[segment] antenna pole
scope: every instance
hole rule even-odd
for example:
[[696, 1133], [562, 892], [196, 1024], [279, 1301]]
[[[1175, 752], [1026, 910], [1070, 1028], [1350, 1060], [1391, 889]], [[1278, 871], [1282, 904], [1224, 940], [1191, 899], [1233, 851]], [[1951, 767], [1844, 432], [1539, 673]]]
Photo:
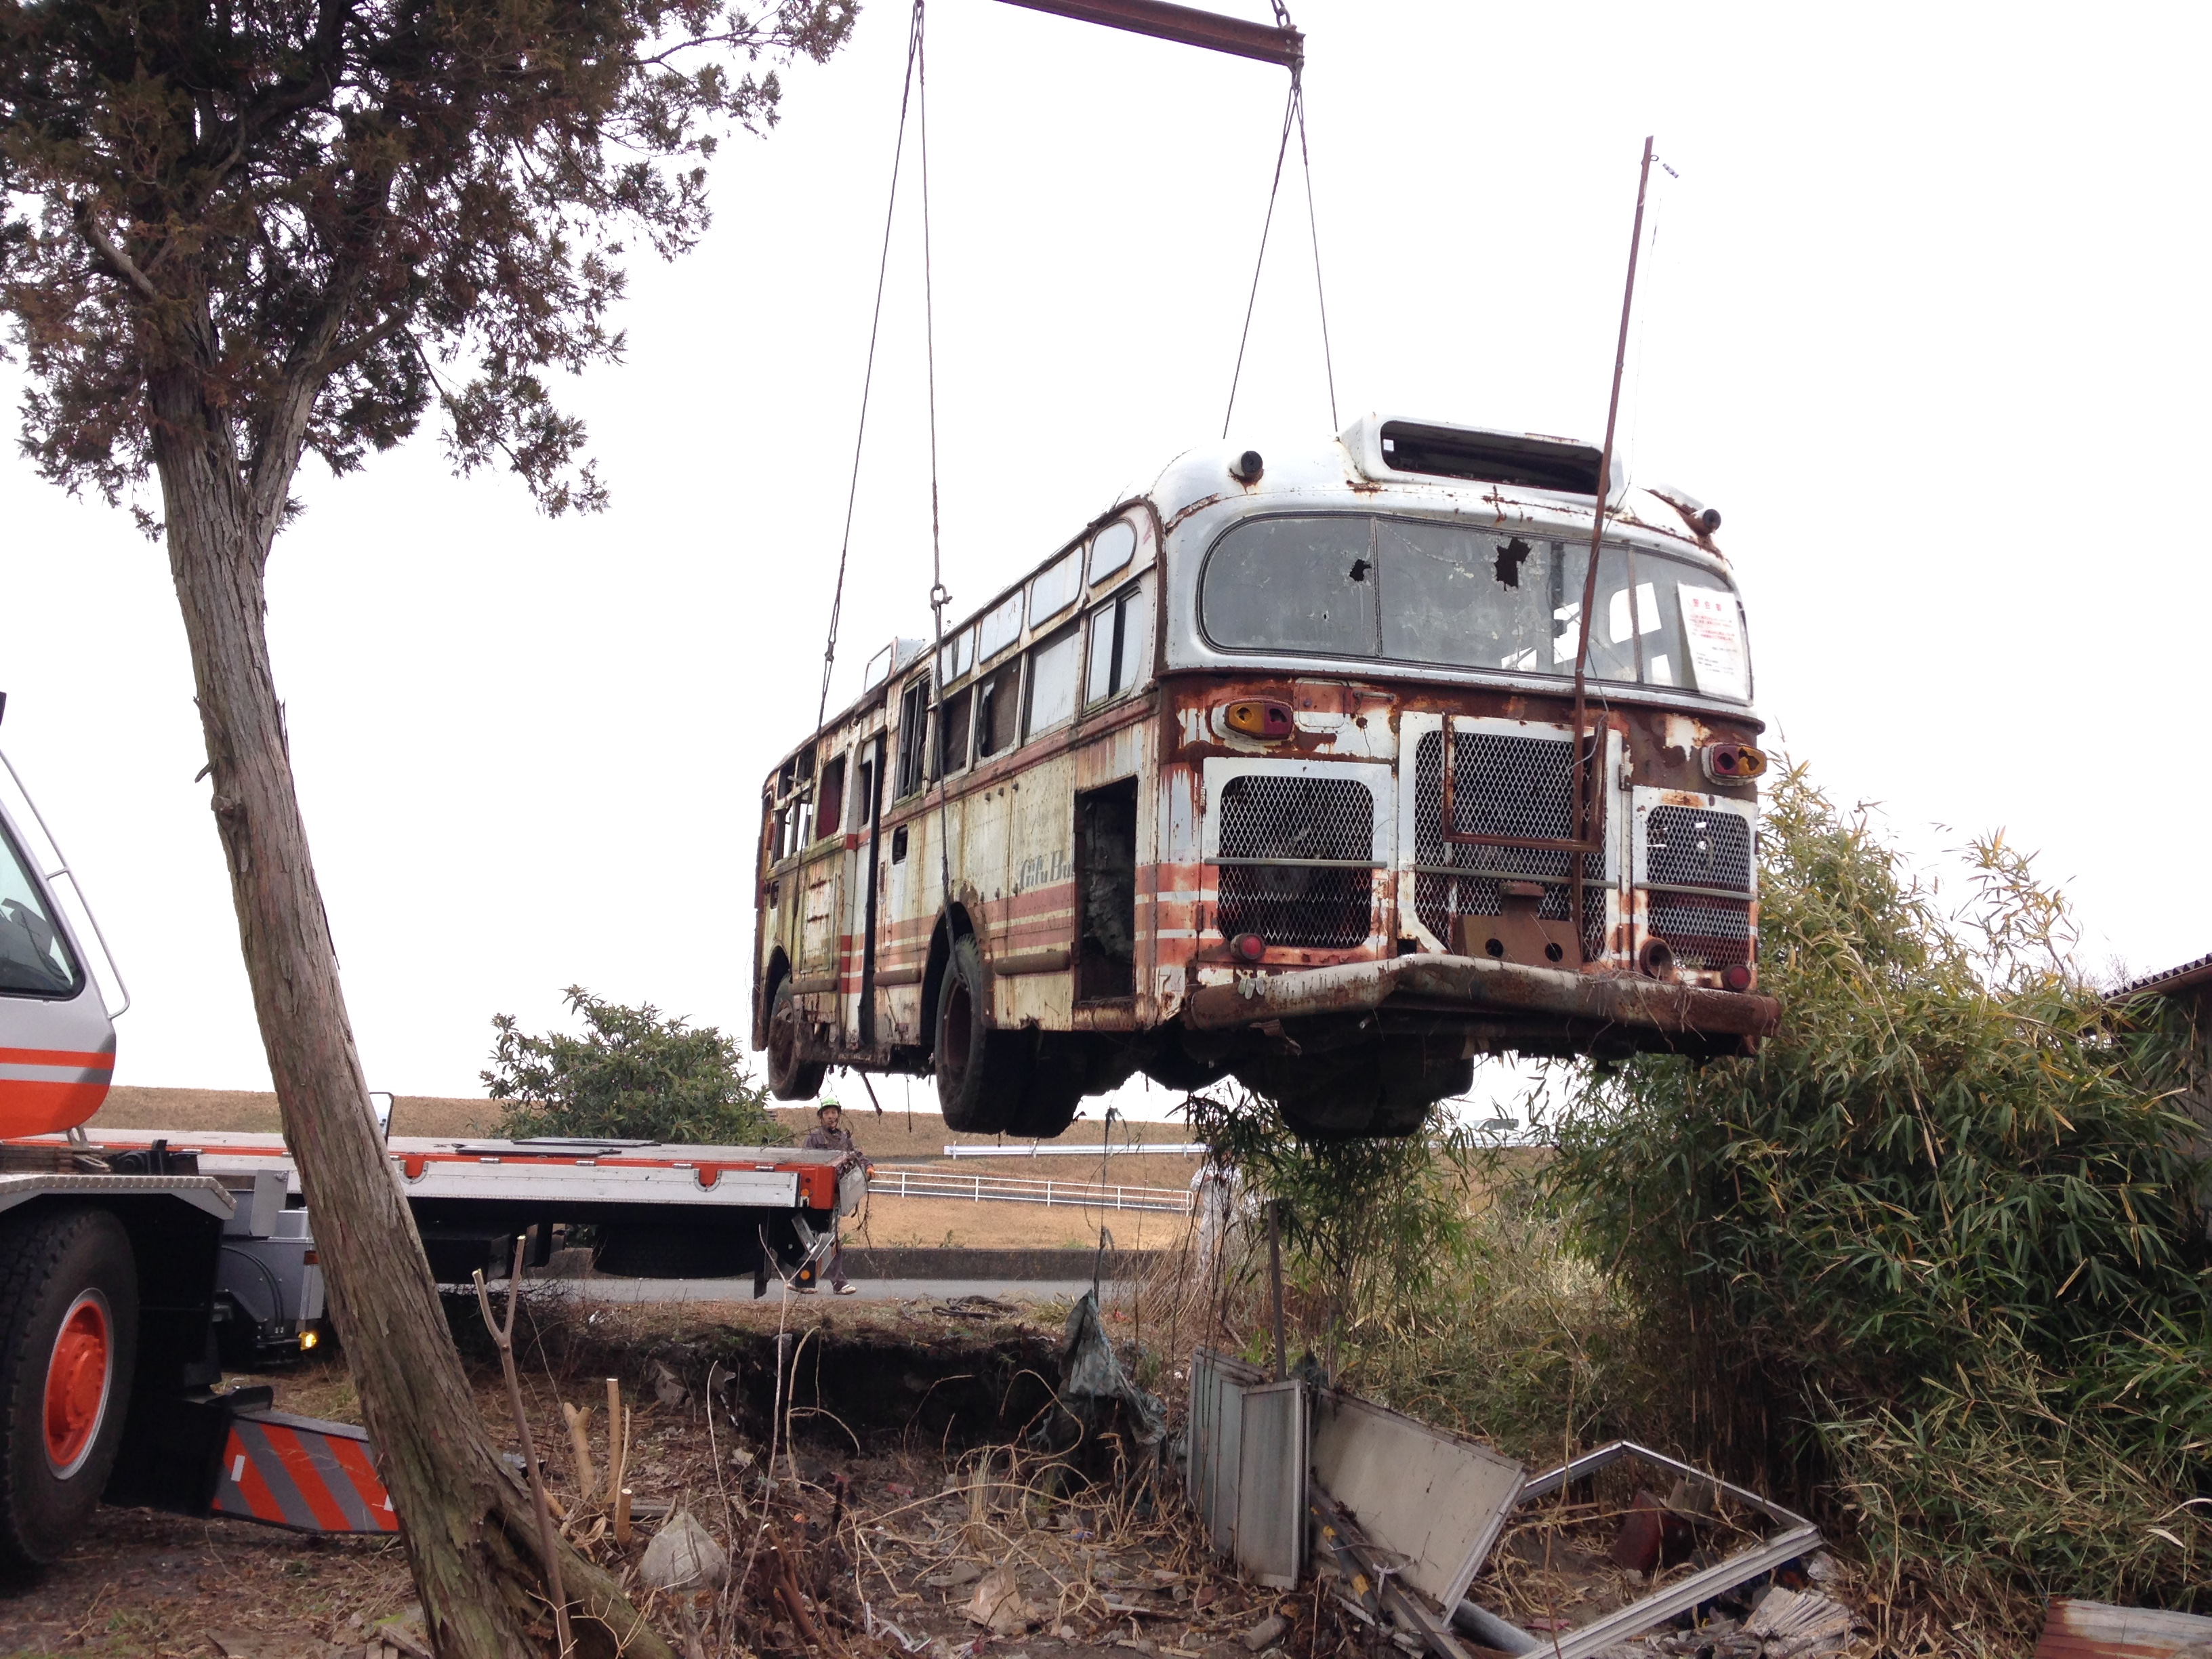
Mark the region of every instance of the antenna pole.
[[[1653, 149], [1653, 137], [1647, 135], [1644, 143], [1623, 301], [1583, 597], [1574, 678], [1572, 781], [1574, 791], [1574, 842], [1579, 850], [1589, 836], [1597, 744], [1586, 761], [1583, 750], [1587, 721], [1586, 671], [1607, 501], [1611, 493], [1615, 434], [1628, 340], [1635, 280]], [[1585, 849], [1570, 854], [1569, 890], [1571, 921], [1579, 951], [1583, 938]]]

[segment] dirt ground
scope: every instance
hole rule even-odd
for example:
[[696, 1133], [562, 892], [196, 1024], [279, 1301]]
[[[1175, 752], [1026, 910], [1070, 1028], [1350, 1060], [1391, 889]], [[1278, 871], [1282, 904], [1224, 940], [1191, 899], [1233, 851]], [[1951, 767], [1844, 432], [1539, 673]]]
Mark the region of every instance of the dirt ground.
[[[1122, 1659], [1116, 1648], [1182, 1658], [1245, 1654], [1234, 1642], [1279, 1599], [1225, 1578], [1206, 1556], [1179, 1504], [1127, 1500], [1118, 1485], [1062, 1493], [1010, 1444], [1024, 1426], [1008, 1414], [1051, 1410], [1038, 1370], [1050, 1371], [1056, 1328], [991, 1304], [941, 1310], [918, 1304], [811, 1310], [796, 1321], [794, 1446], [777, 1441], [769, 1490], [774, 1309], [744, 1305], [602, 1312], [586, 1331], [536, 1322], [527, 1308], [517, 1330], [532, 1431], [568, 1530], [602, 1563], [623, 1572], [678, 1651], [687, 1615], [708, 1653], [806, 1654], [799, 1632], [735, 1591], [684, 1605], [636, 1584], [642, 1548], [672, 1510], [688, 1510], [739, 1560], [781, 1547], [799, 1566], [803, 1606], [853, 1659], [890, 1659], [906, 1651], [882, 1621], [933, 1659], [977, 1659], [988, 1648], [1013, 1659]], [[0, 1587], [0, 1654], [326, 1659], [375, 1653], [375, 1626], [413, 1603], [404, 1555], [391, 1541], [306, 1537], [252, 1524], [105, 1509], [77, 1552], [33, 1583]], [[603, 1369], [623, 1364], [635, 1532], [627, 1549], [614, 1544], [599, 1491], [607, 1455]], [[358, 1421], [343, 1364], [330, 1362], [273, 1380], [280, 1410]], [[495, 1441], [520, 1456], [496, 1365], [474, 1356], [479, 1406]], [[980, 1580], [1011, 1563], [1017, 1596], [994, 1636], [966, 1616]], [[593, 1495], [586, 1496], [561, 1420], [562, 1401], [597, 1407], [588, 1423]]]

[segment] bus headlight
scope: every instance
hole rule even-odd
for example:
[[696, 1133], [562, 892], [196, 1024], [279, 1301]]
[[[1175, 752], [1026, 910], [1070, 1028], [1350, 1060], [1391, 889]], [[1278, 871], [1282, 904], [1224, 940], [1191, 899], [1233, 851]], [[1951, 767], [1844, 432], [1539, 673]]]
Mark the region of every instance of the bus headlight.
[[299, 1345], [302, 1352], [311, 1351], [318, 1346], [319, 1340], [319, 1333], [313, 1328], [302, 1330], [299, 1336]]
[[1701, 768], [1707, 778], [1717, 782], [1746, 781], [1760, 776], [1767, 768], [1767, 758], [1761, 750], [1749, 744], [1722, 743], [1705, 745], [1698, 751]]
[[1274, 741], [1289, 737], [1294, 730], [1291, 712], [1287, 704], [1273, 700], [1251, 699], [1229, 703], [1222, 714], [1224, 726], [1243, 735]]

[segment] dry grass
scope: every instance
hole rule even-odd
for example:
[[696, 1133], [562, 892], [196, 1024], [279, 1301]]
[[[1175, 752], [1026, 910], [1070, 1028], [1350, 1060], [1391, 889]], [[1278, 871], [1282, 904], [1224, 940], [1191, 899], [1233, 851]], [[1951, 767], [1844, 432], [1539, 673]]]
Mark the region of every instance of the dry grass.
[[[112, 1089], [106, 1103], [87, 1126], [89, 1132], [112, 1128], [276, 1133], [282, 1130], [276, 1097], [273, 1092], [121, 1085]], [[396, 1100], [391, 1133], [402, 1136], [463, 1137], [489, 1135], [498, 1120], [499, 1103], [473, 1098], [400, 1096]]]
[[1180, 1214], [1007, 1202], [872, 1196], [858, 1226], [848, 1224], [845, 1236], [848, 1246], [997, 1249], [1092, 1249], [1102, 1224], [1110, 1231], [1116, 1249], [1175, 1249], [1188, 1230], [1188, 1218]]

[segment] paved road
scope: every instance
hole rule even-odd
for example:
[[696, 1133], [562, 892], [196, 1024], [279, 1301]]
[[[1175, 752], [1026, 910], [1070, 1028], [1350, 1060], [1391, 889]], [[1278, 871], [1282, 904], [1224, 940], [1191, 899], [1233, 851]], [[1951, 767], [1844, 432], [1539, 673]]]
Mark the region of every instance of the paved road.
[[[851, 1281], [856, 1294], [848, 1298], [835, 1297], [826, 1288], [812, 1297], [787, 1292], [772, 1279], [764, 1301], [791, 1294], [795, 1301], [810, 1303], [843, 1300], [945, 1301], [964, 1296], [985, 1296], [1008, 1302], [1032, 1302], [1075, 1298], [1091, 1288], [1091, 1280], [854, 1279]], [[570, 1285], [583, 1299], [617, 1303], [748, 1302], [753, 1300], [754, 1282], [750, 1277], [711, 1279], [617, 1279], [595, 1276], [588, 1279], [533, 1281], [539, 1285]], [[1109, 1295], [1119, 1287], [1109, 1283], [1101, 1288]]]

